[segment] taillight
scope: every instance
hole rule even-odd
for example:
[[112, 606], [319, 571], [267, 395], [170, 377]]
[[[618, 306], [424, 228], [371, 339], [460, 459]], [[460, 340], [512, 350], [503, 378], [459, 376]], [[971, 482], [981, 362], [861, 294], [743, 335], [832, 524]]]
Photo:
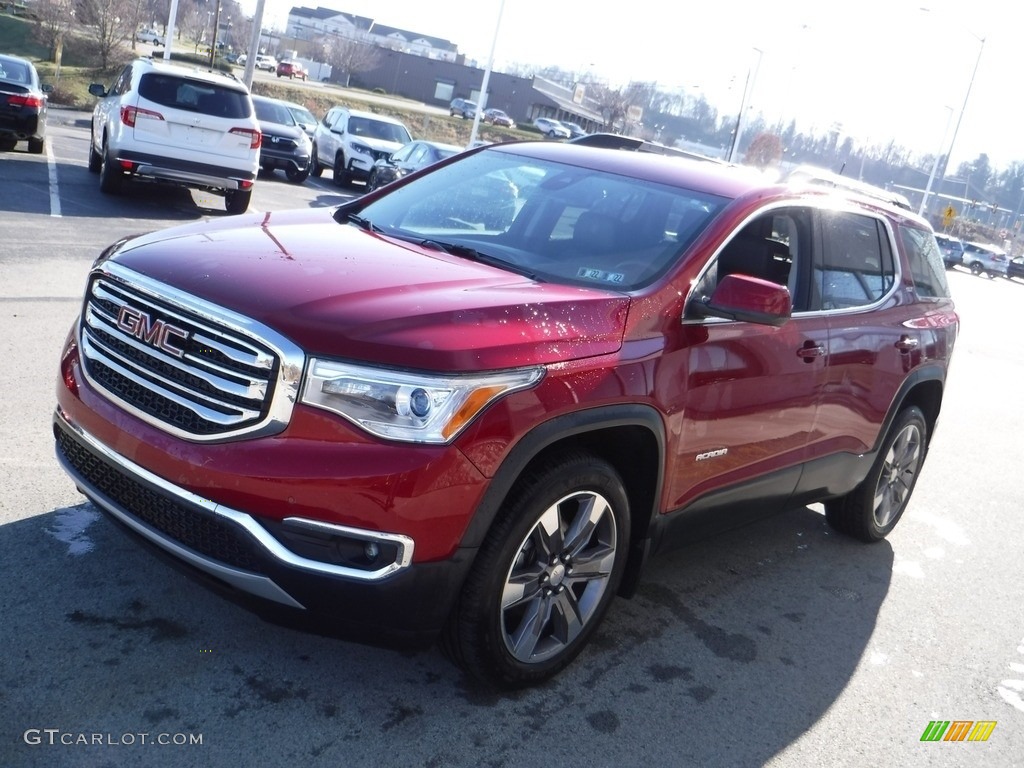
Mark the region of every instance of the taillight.
[[135, 127], [138, 119], [152, 119], [162, 121], [165, 119], [160, 113], [132, 106], [122, 106], [120, 112], [121, 122], [130, 127]]
[[230, 129], [229, 133], [244, 136], [248, 136], [250, 139], [250, 149], [256, 149], [260, 147], [262, 142], [262, 135], [259, 131], [248, 128], [235, 127]]
[[42, 108], [45, 102], [42, 97], [34, 95], [22, 95], [10, 95], [7, 101], [10, 106], [28, 107], [35, 108]]

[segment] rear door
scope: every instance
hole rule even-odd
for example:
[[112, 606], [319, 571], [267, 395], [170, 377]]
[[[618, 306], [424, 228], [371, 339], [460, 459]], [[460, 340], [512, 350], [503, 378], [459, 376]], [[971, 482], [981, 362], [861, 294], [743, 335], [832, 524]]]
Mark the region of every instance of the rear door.
[[829, 333], [828, 379], [824, 390], [812, 452], [817, 456], [842, 452], [855, 455], [870, 451], [879, 435], [880, 427], [906, 375], [920, 358], [921, 332], [913, 322], [921, 306], [909, 301], [903, 285], [910, 283], [910, 278], [901, 274], [892, 226], [886, 219], [868, 213], [830, 210], [821, 212], [822, 249], [816, 257], [813, 274], [813, 290], [828, 321]]

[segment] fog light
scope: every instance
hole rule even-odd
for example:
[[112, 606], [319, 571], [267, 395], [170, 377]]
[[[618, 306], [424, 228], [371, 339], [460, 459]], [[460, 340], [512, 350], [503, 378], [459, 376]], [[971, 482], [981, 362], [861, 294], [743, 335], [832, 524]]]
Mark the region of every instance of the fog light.
[[366, 559], [370, 562], [374, 562], [380, 554], [380, 550], [379, 545], [375, 542], [367, 542], [364, 547], [364, 552]]

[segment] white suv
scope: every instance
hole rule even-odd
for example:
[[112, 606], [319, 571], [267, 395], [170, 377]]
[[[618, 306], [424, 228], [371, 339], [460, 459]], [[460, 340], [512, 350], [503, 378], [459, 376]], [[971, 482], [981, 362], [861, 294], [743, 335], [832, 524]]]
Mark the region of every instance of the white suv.
[[227, 212], [235, 214], [247, 211], [259, 166], [259, 154], [262, 137], [247, 87], [229, 75], [172, 65], [148, 59], [137, 59], [126, 66], [108, 90], [101, 84], [91, 84], [88, 91], [99, 98], [92, 115], [89, 170], [100, 175], [100, 190], [105, 193], [117, 193], [127, 179], [166, 183], [223, 194]]
[[367, 181], [376, 161], [388, 157], [413, 139], [403, 123], [395, 119], [367, 112], [361, 112], [342, 107], [331, 108], [315, 130], [311, 172], [313, 176], [320, 176], [324, 168], [332, 169], [334, 182], [338, 186], [345, 186], [355, 179]]

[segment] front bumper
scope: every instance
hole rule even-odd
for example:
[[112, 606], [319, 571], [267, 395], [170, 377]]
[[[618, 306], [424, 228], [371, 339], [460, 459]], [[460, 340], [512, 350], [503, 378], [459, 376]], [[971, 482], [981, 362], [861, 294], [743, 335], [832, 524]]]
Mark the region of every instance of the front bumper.
[[[409, 537], [294, 518], [278, 522], [266, 520], [212, 501], [168, 482], [110, 449], [76, 425], [58, 408], [54, 420], [57, 458], [82, 492], [94, 503], [123, 526], [191, 571], [239, 594], [242, 603], [256, 597], [255, 608], [270, 607], [307, 610], [332, 622], [338, 629], [354, 631], [364, 638], [420, 644], [430, 642], [442, 628], [474, 552], [459, 549], [452, 558], [437, 563], [413, 564], [414, 541]], [[361, 562], [362, 567], [304, 557], [284, 544], [315, 549], [326, 544], [329, 538], [336, 538], [358, 561], [359, 547], [371, 544], [378, 550], [381, 563]]]

